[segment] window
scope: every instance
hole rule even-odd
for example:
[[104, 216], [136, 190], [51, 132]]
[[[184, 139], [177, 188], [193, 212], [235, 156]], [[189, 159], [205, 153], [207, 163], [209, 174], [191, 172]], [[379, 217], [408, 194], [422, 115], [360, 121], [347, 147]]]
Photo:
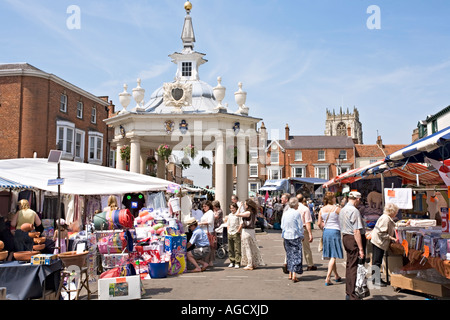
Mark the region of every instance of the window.
[[98, 164], [102, 164], [103, 156], [103, 134], [102, 134], [98, 132], [90, 132], [89, 135], [89, 162], [91, 163]]
[[250, 159], [257, 159], [258, 157], [258, 149], [250, 149], [249, 153], [250, 155]]
[[347, 129], [345, 123], [341, 122], [337, 125], [336, 134], [338, 136], [346, 136], [347, 134]]
[[182, 76], [185, 77], [190, 77], [192, 74], [192, 62], [182, 62]]
[[272, 151], [271, 154], [270, 159], [271, 163], [279, 163], [279, 152], [275, 151]]
[[432, 133], [436, 133], [438, 130], [437, 120], [433, 120], [432, 123]]
[[344, 173], [350, 170], [350, 167], [348, 166], [340, 166], [342, 167], [337, 167], [337, 175], [343, 174]]
[[67, 95], [63, 94], [62, 94], [60, 98], [60, 111], [65, 112], [67, 112]]
[[256, 163], [255, 165], [251, 164], [249, 167], [250, 171], [250, 177], [258, 177], [258, 166]]
[[347, 151], [345, 150], [340, 150], [339, 157], [339, 159], [344, 160], [348, 159], [347, 158]]
[[257, 183], [249, 183], [249, 191], [257, 193], [259, 189], [259, 184]]
[[97, 122], [96, 119], [96, 112], [97, 114], [96, 109], [97, 108], [93, 107], [91, 113], [91, 123], [95, 123]]
[[78, 118], [82, 119], [83, 117], [83, 104], [80, 100], [78, 103], [77, 101], [77, 118]]
[[423, 137], [427, 136], [427, 126], [422, 124], [420, 124], [419, 127], [419, 138], [423, 138]]
[[81, 161], [79, 160], [83, 161], [84, 159], [84, 142], [85, 132], [77, 129], [75, 133], [75, 159]]
[[294, 161], [302, 161], [302, 151], [295, 151], [295, 157]]
[[116, 151], [115, 149], [111, 149], [109, 153], [109, 161], [108, 166], [114, 168], [115, 166], [116, 158], [115, 160], [116, 155]]
[[63, 151], [62, 158], [72, 160], [74, 153], [74, 138], [75, 126], [73, 123], [66, 121], [57, 121], [57, 131], [56, 135], [57, 147], [58, 149]]
[[269, 179], [274, 179], [272, 180], [280, 179], [282, 178], [281, 169], [269, 169]]
[[323, 160], [321, 161], [325, 160], [325, 151], [323, 150], [319, 150], [318, 153], [318, 160]]
[[293, 177], [297, 177], [300, 178], [304, 177], [304, 168], [302, 167], [294, 167], [293, 170]]
[[315, 177], [318, 178], [328, 180], [328, 167], [324, 166], [318, 166], [316, 167], [315, 168]]

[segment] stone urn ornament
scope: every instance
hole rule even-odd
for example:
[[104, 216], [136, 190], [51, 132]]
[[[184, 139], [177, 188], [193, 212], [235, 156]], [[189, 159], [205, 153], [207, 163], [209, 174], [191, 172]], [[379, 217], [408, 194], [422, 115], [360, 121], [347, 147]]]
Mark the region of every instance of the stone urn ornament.
[[220, 76], [217, 78], [218, 84], [217, 86], [213, 88], [213, 93], [215, 98], [218, 102], [218, 104], [215, 108], [216, 111], [221, 112], [225, 112], [227, 111], [226, 107], [222, 105], [222, 102], [225, 96], [226, 89], [221, 83], [222, 79]]
[[124, 114], [129, 112], [126, 110], [131, 101], [131, 94], [127, 92], [128, 85], [126, 84], [124, 84], [124, 90], [123, 92], [119, 94], [119, 100], [123, 108], [124, 109], [120, 111], [119, 114]]
[[239, 108], [237, 112], [237, 114], [246, 115], [248, 115], [249, 109], [245, 105], [247, 93], [246, 92], [242, 90], [242, 82], [239, 82], [238, 85], [239, 86], [239, 90], [236, 92], [235, 93], [235, 100]]
[[133, 97], [137, 104], [135, 108], [134, 107], [134, 111], [144, 111], [144, 109], [142, 105], [141, 105], [143, 101], [145, 94], [145, 89], [141, 87], [141, 78], [137, 79], [137, 87], [132, 90], [133, 92]]

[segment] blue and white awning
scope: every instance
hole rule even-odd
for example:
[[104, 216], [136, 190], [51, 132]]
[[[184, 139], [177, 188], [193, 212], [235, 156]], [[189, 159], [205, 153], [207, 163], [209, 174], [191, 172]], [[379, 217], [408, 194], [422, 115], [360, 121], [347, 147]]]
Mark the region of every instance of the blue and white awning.
[[403, 162], [424, 163], [426, 157], [436, 160], [445, 160], [450, 158], [450, 126], [429, 136], [427, 136], [413, 143], [408, 146], [397, 151], [386, 157], [385, 162]]
[[22, 184], [0, 177], [0, 189], [30, 189], [33, 187]]

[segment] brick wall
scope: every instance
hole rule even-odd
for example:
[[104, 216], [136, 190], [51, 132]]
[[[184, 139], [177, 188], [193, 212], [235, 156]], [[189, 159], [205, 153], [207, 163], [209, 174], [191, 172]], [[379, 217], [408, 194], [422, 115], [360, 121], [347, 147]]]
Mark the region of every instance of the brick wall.
[[[108, 117], [108, 112], [103, 105], [63, 86], [53, 81], [42, 77], [24, 76], [0, 77], [0, 134], [0, 159], [17, 158], [25, 157], [30, 159], [36, 151], [39, 158], [46, 158], [51, 150], [56, 148], [57, 129], [56, 124], [57, 120], [65, 120], [74, 123], [76, 128], [85, 131], [84, 159], [87, 163], [89, 152], [89, 131], [95, 131], [103, 134], [103, 158], [102, 165], [107, 165], [107, 146], [109, 137], [107, 133], [107, 125], [102, 121]], [[60, 112], [60, 100], [63, 93], [67, 95], [68, 99], [67, 112]], [[77, 118], [77, 101], [82, 101], [84, 107], [82, 119]], [[97, 108], [97, 120], [95, 124], [91, 122], [91, 108]], [[107, 101], [107, 96], [103, 100]]]
[[0, 80], [0, 158], [16, 158], [19, 154], [19, 144], [20, 118], [20, 110], [21, 98], [20, 91], [21, 89], [20, 82], [17, 81], [17, 77], [2, 77]]

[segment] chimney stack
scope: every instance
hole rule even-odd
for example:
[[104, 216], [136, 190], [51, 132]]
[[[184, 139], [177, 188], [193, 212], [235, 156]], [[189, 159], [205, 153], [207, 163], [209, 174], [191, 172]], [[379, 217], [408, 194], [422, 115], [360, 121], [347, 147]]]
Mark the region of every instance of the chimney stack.
[[286, 141], [289, 140], [289, 136], [290, 130], [288, 124], [286, 124], [285, 131], [285, 139]]
[[377, 142], [376, 143], [379, 147], [383, 147], [381, 136], [378, 136], [377, 138]]

